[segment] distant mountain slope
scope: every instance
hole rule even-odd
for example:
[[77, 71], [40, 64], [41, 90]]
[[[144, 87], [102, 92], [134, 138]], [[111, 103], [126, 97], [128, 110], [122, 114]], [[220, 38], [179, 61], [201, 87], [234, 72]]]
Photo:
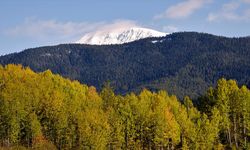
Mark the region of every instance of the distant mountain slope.
[[108, 29], [110, 30], [92, 32], [85, 35], [78, 41], [76, 43], [84, 44], [97, 45], [102, 45], [117, 44], [121, 44], [130, 42], [145, 38], [152, 37], [162, 37], [167, 35], [167, 33], [159, 32], [151, 29], [136, 27], [133, 27], [129, 28], [122, 28]]
[[117, 93], [124, 93], [130, 91], [137, 91], [145, 87], [152, 90], [165, 89], [170, 93], [176, 94], [181, 98], [185, 95], [189, 95], [192, 97], [196, 97], [204, 92], [208, 86], [213, 85], [221, 77], [236, 79], [241, 84], [250, 84], [250, 38], [228, 38], [193, 32], [185, 32], [181, 33], [176, 33], [159, 38], [149, 38], [125, 44], [117, 45], [96, 46], [76, 44], [66, 44], [55, 46], [43, 47], [28, 49], [22, 52], [8, 55], [0, 57], [0, 64], [6, 64], [13, 63], [31, 67], [34, 71], [43, 71], [50, 68], [52, 72], [60, 74], [65, 77], [78, 80], [89, 85], [93, 85], [100, 89], [104, 82], [110, 81], [111, 85], [115, 88]]

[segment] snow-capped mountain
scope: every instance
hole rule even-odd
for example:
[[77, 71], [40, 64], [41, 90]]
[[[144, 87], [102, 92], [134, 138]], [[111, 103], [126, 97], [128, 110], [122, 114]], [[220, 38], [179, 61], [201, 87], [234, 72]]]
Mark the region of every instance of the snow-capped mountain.
[[166, 36], [168, 33], [159, 32], [154, 30], [145, 28], [137, 27], [130, 27], [132, 28], [123, 29], [125, 28], [116, 29], [102, 30], [94, 32], [88, 33], [85, 35], [79, 40], [75, 43], [87, 44], [94, 45], [102, 45], [117, 44], [121, 44], [130, 42], [141, 39], [149, 37], [159, 37]]

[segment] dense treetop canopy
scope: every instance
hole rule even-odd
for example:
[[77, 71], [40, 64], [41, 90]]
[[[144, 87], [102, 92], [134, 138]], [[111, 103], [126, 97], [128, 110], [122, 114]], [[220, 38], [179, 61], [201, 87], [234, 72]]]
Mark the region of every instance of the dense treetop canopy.
[[138, 94], [130, 93], [123, 96], [115, 94], [109, 84], [102, 88], [101, 92], [97, 92], [95, 88], [82, 84], [77, 81], [73, 81], [54, 74], [49, 70], [39, 73], [35, 73], [31, 69], [22, 67], [21, 65], [11, 65], [4, 66], [0, 66], [0, 148], [25, 149], [95, 149], [99, 150], [106, 149], [227, 149], [231, 148], [244, 149], [249, 149], [250, 145], [250, 90], [245, 86], [238, 86], [235, 80], [230, 80], [220, 79], [217, 83], [216, 87], [208, 89], [206, 94], [200, 97], [196, 107], [189, 97], [185, 97], [183, 103], [178, 100], [176, 96], [169, 94], [165, 91], [152, 92], [145, 89]]

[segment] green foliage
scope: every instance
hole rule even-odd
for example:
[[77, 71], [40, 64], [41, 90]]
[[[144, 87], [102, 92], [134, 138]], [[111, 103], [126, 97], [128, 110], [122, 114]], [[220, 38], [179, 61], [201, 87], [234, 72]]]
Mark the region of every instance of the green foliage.
[[91, 145], [99, 149], [106, 146], [109, 127], [105, 114], [102, 110], [102, 101], [98, 94], [94, 88], [79, 84], [78, 82], [65, 79], [48, 71], [38, 74], [35, 73], [28, 68], [22, 68], [21, 66], [9, 65], [1, 68], [0, 73], [0, 79], [2, 84], [0, 94], [0, 112], [1, 116], [0, 133], [0, 137], [4, 143], [8, 145], [8, 146], [21, 144], [30, 147], [43, 147], [49, 143], [51, 143], [60, 149], [66, 149]]
[[211, 88], [203, 99], [209, 102], [203, 103], [200, 108], [203, 112], [204, 105], [212, 104], [208, 101], [213, 101], [213, 107], [209, 106], [204, 106], [208, 109], [204, 110], [209, 114], [214, 114], [217, 110], [216, 114], [220, 116], [220, 119], [216, 119], [217, 121], [219, 120], [219, 126], [220, 136], [221, 142], [229, 147], [235, 147], [236, 149], [243, 148], [247, 148], [249, 141], [249, 127], [248, 129], [250, 118], [249, 119], [250, 109], [250, 95], [249, 97], [250, 91], [246, 86], [238, 87], [236, 81], [230, 80], [220, 79], [217, 84], [216, 88]]
[[245, 86], [239, 87], [234, 80], [227, 80], [223, 79], [219, 80], [217, 86], [209, 89], [206, 95], [199, 99], [201, 101], [198, 106], [199, 111], [188, 96], [184, 98], [183, 104], [174, 96], [170, 95], [164, 91], [152, 92], [145, 89], [138, 94], [131, 93], [124, 96], [116, 95], [108, 84], [99, 94], [94, 87], [89, 87], [76, 81], [71, 81], [54, 74], [50, 71], [46, 71], [41, 73], [34, 73], [31, 69], [23, 67], [19, 65], [8, 65], [4, 67], [0, 66], [0, 149], [46, 149], [50, 150], [57, 149], [123, 149], [222, 149], [226, 148], [237, 149], [249, 149], [250, 127], [250, 90]]

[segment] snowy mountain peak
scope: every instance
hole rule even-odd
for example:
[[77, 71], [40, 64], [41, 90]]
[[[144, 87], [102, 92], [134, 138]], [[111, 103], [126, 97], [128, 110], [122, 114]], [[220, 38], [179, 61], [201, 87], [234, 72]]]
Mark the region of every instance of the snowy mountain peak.
[[159, 37], [166, 36], [168, 33], [159, 32], [151, 29], [136, 27], [132, 27], [130, 28], [123, 28], [106, 30], [102, 30], [94, 32], [88, 33], [85, 35], [79, 40], [75, 43], [87, 44], [96, 45], [102, 45], [117, 44], [121, 44], [130, 42], [141, 39], [149, 37]]

